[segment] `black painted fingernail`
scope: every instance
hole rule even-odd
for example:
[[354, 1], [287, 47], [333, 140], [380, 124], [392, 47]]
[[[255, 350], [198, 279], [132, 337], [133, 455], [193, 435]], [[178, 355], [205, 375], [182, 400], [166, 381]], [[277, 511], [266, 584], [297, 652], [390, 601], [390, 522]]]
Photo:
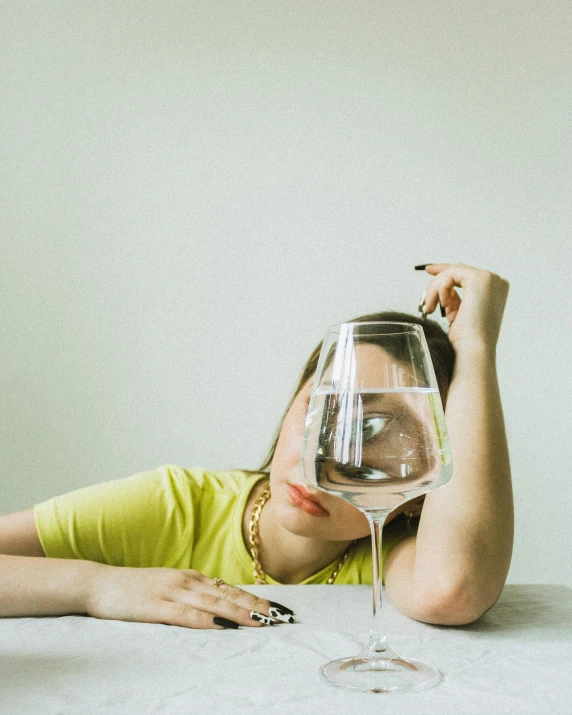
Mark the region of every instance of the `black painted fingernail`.
[[442, 317], [446, 317], [446, 313], [444, 307], [440, 304], [439, 304], [441, 315]]
[[415, 266], [415, 270], [424, 270], [427, 266], [432, 265], [434, 265], [430, 263], [428, 264], [419, 265]]
[[270, 605], [281, 610], [286, 614], [296, 615], [295, 614], [295, 612], [288, 608], [276, 602], [270, 602]]
[[294, 616], [283, 612], [281, 609], [274, 607], [269, 607], [269, 614], [272, 618], [276, 619], [285, 623], [294, 623], [295, 621]]
[[260, 622], [266, 625], [274, 625], [275, 623], [273, 619], [265, 615], [255, 611], [251, 611], [250, 615], [253, 620]]
[[217, 625], [224, 626], [222, 627], [237, 629], [239, 626], [239, 624], [231, 620], [225, 618], [219, 617], [214, 617], [213, 622]]

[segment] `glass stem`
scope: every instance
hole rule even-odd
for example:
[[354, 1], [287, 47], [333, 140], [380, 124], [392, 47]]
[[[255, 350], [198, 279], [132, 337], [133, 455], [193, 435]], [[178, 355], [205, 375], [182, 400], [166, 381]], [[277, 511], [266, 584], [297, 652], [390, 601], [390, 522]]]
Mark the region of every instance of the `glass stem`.
[[369, 637], [369, 642], [366, 651], [371, 658], [372, 654], [382, 658], [393, 658], [397, 657], [387, 644], [382, 620], [382, 537], [383, 525], [390, 510], [382, 512], [366, 513], [370, 525], [372, 538], [372, 561], [373, 573], [372, 577], [373, 589], [373, 625]]

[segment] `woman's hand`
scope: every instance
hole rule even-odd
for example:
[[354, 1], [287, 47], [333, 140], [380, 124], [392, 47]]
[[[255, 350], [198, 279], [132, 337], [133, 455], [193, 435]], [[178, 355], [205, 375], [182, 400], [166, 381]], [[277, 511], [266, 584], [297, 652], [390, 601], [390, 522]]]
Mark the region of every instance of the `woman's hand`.
[[[88, 615], [103, 619], [158, 623], [201, 629], [217, 629], [242, 626], [258, 627], [278, 621], [293, 622], [292, 617], [285, 608], [277, 609], [278, 604], [259, 598], [240, 588], [224, 583], [219, 586], [214, 585], [214, 581], [195, 570], [186, 570], [170, 568], [142, 568], [120, 567], [98, 564], [91, 581], [86, 604]], [[215, 624], [213, 617], [218, 617], [234, 623]]]
[[[457, 350], [464, 345], [481, 345], [494, 353], [509, 289], [509, 282], [493, 273], [475, 268], [462, 263], [454, 264], [428, 264], [425, 269], [427, 273], [434, 276], [426, 289], [425, 308], [428, 314], [432, 313], [440, 302], [446, 312], [446, 316], [451, 324], [448, 335], [451, 342]], [[458, 294], [457, 287], [463, 288], [463, 298]]]

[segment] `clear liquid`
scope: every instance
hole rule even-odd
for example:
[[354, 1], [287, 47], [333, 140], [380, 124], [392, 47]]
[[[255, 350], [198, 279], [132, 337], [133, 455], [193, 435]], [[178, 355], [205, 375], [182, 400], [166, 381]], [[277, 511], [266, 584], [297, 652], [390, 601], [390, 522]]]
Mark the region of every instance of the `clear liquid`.
[[318, 391], [312, 395], [306, 421], [302, 466], [305, 480], [318, 488], [337, 495], [365, 511], [393, 508], [403, 501], [442, 485], [451, 477], [452, 466], [442, 406], [438, 391], [431, 388], [411, 388], [377, 389], [372, 388], [356, 391], [338, 392]]

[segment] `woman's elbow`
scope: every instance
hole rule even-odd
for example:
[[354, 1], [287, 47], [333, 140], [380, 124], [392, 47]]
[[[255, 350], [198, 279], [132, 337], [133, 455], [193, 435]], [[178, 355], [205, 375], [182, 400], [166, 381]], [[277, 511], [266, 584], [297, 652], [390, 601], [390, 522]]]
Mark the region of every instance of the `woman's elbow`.
[[445, 588], [438, 591], [420, 592], [415, 601], [412, 617], [416, 620], [434, 625], [455, 626], [467, 625], [477, 620], [488, 610], [492, 607], [500, 595], [500, 591], [488, 594], [476, 589], [463, 586]]

